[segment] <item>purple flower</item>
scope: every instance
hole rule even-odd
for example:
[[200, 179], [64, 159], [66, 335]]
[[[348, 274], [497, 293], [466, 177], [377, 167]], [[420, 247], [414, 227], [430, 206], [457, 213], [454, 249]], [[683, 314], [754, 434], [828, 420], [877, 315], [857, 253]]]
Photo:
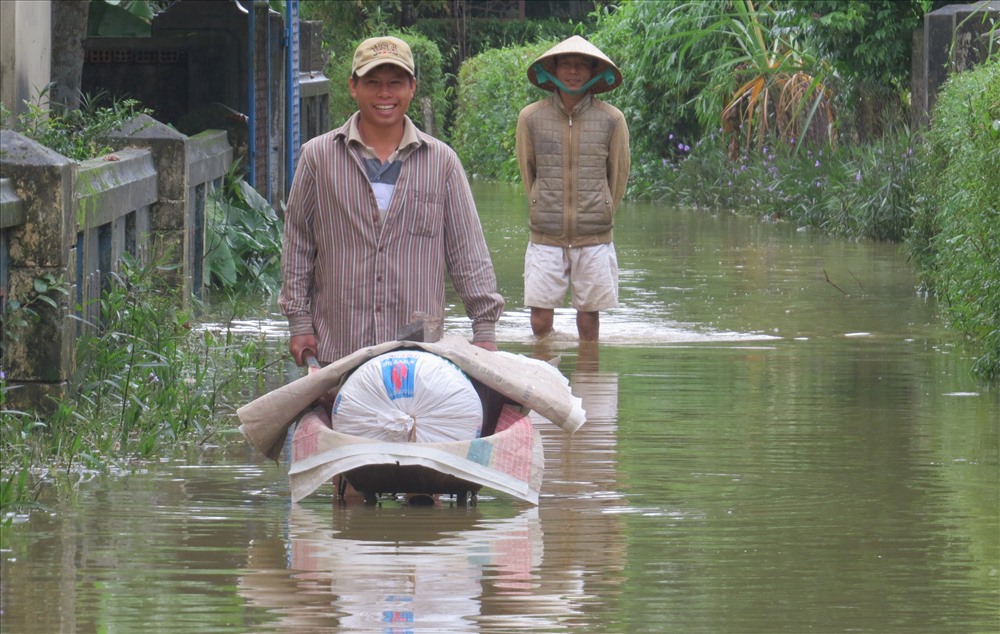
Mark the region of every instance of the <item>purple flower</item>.
[[819, 160], [816, 160], [815, 165], [815, 167], [819, 168], [821, 164]]
[[668, 140], [673, 140], [674, 138], [673, 132], [668, 135]]
[[683, 145], [683, 151], [688, 152], [690, 151], [690, 146], [686, 145]]
[[860, 170], [858, 170], [855, 176], [856, 183], [857, 182], [861, 182], [862, 180], [862, 175]]

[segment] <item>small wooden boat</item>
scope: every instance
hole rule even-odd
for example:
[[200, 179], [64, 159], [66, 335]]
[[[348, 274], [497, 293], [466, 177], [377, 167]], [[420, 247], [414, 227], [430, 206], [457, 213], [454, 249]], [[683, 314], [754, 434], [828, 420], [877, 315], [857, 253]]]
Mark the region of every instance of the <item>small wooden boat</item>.
[[[485, 351], [460, 337], [448, 337], [438, 342], [395, 341], [366, 348], [269, 393], [238, 410], [242, 432], [257, 449], [275, 460], [282, 450], [288, 429], [298, 419], [292, 442], [292, 461], [289, 471], [292, 500], [297, 502], [337, 476], [363, 495], [366, 501], [374, 502], [383, 494], [455, 495], [463, 503], [474, 501], [482, 486], [537, 504], [544, 468], [542, 440], [529, 415], [532, 410], [571, 433], [581, 426], [586, 418], [579, 399], [571, 394], [567, 380], [550, 364], [518, 355]], [[483, 428], [479, 439], [443, 442], [387, 442], [345, 434], [332, 429], [326, 408], [316, 402], [337, 392], [353, 369], [376, 356], [407, 346], [419, 348], [450, 360], [468, 375], [483, 402]]]

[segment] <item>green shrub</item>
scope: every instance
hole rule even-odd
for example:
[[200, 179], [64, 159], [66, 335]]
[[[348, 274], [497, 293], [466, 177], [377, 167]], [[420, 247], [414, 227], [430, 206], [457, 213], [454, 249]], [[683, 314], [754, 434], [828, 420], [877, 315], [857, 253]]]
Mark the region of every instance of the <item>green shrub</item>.
[[72, 380], [72, 392], [53, 406], [53, 413], [45, 419], [36, 413], [8, 409], [5, 396], [10, 388], [0, 372], [0, 460], [5, 468], [0, 483], [0, 499], [5, 507], [29, 504], [39, 489], [38, 474], [78, 473], [128, 465], [168, 453], [176, 445], [208, 438], [245, 397], [241, 390], [261, 387], [246, 378], [263, 376], [268, 355], [262, 336], [237, 336], [228, 328], [198, 329], [180, 297], [180, 289], [163, 287], [159, 264], [142, 265], [125, 256], [111, 286], [100, 296], [101, 326], [78, 338], [76, 353], [78, 375]]
[[[441, 53], [436, 44], [424, 36], [411, 32], [388, 32], [383, 35], [391, 35], [404, 40], [410, 45], [414, 58], [417, 86], [416, 93], [407, 113], [417, 127], [425, 131], [430, 130], [437, 138], [443, 138], [448, 95]], [[350, 77], [354, 50], [364, 39], [359, 39], [351, 44], [350, 53], [334, 57], [329, 62], [327, 72], [331, 82], [330, 106], [330, 121], [332, 126], [338, 127], [349, 118], [357, 109], [356, 104], [350, 94], [348, 83]], [[432, 121], [425, 121], [423, 103], [424, 98], [430, 99], [433, 115]]]
[[232, 291], [239, 289], [241, 293], [275, 295], [280, 288], [280, 264], [282, 233], [282, 223], [274, 209], [259, 193], [242, 178], [239, 163], [234, 163], [224, 178], [222, 187], [206, 200], [206, 224], [204, 278], [205, 285]]
[[534, 86], [528, 81], [526, 72], [530, 63], [557, 42], [549, 41], [525, 46], [491, 50], [466, 60], [460, 68], [456, 118], [452, 144], [467, 170], [480, 177], [505, 182], [520, 182], [515, 152], [515, 134], [518, 114], [521, 108], [550, 94]]
[[919, 182], [919, 206], [910, 241], [910, 249], [921, 273], [921, 279], [936, 295], [949, 320], [983, 350], [975, 370], [988, 379], [1000, 379], [1000, 171], [996, 166], [1000, 165], [1000, 58], [994, 56], [992, 60], [972, 70], [953, 75], [940, 91], [935, 107], [932, 125], [926, 133], [926, 163]]
[[[79, 109], [58, 111], [46, 108], [50, 86], [40, 91], [34, 103], [27, 103], [27, 111], [20, 114], [12, 126], [13, 130], [71, 159], [80, 161], [101, 156], [112, 151], [109, 141], [110, 135], [141, 114], [151, 114], [151, 110], [144, 108], [135, 99], [112, 100], [109, 105], [102, 105], [107, 97], [106, 93], [82, 96]], [[5, 112], [2, 119], [8, 119], [9, 113]]]
[[629, 196], [664, 201], [679, 205], [730, 210], [816, 228], [835, 235], [900, 242], [912, 223], [916, 157], [914, 136], [904, 128], [870, 145], [849, 147], [805, 146], [797, 154], [782, 146], [742, 152], [735, 161], [728, 160], [722, 136], [712, 133], [691, 147], [676, 141], [676, 136], [668, 132], [668, 141], [678, 155], [676, 160], [643, 161], [634, 166]]
[[690, 144], [720, 126], [725, 93], [736, 87], [734, 77], [729, 85], [711, 89], [713, 71], [737, 55], [726, 47], [725, 37], [718, 33], [704, 33], [725, 14], [730, 4], [727, 0], [709, 0], [702, 2], [664, 0], [659, 2], [626, 1], [615, 11], [606, 10], [598, 15], [596, 31], [590, 40], [619, 65], [623, 74], [623, 85], [606, 95], [607, 100], [620, 108], [629, 123], [634, 157], [643, 157], [651, 160], [672, 157], [671, 144], [665, 142], [672, 133], [675, 141]]

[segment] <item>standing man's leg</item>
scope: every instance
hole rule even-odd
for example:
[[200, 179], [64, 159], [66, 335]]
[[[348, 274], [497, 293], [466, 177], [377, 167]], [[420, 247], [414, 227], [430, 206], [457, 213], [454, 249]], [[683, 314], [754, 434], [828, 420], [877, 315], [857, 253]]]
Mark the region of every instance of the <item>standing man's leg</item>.
[[554, 315], [554, 309], [531, 307], [531, 313], [530, 320], [533, 333], [536, 337], [541, 337], [549, 334], [553, 331]]
[[582, 311], [578, 311], [576, 317], [579, 339], [586, 342], [594, 342], [599, 340], [599, 328], [600, 324], [598, 311], [588, 312]]
[[525, 287], [525, 306], [530, 307], [530, 321], [533, 334], [537, 337], [543, 337], [553, 332], [555, 308], [562, 305], [569, 282], [569, 264], [565, 248], [529, 243], [525, 255], [524, 279]]
[[617, 259], [613, 243], [608, 243], [584, 247], [569, 249], [571, 286], [573, 294], [573, 305], [577, 312], [576, 321], [580, 341], [595, 342], [599, 340], [600, 322], [599, 311], [618, 307], [618, 270]]

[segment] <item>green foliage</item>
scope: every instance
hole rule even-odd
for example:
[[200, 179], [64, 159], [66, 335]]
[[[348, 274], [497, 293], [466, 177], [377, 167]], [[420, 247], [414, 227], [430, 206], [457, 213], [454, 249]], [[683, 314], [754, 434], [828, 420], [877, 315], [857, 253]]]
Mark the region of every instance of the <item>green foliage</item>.
[[910, 248], [926, 286], [935, 293], [951, 322], [985, 351], [976, 365], [977, 372], [989, 379], [1000, 379], [1000, 172], [994, 167], [1000, 164], [1000, 57], [972, 70], [953, 75], [939, 93], [931, 128], [926, 133], [926, 161], [919, 180], [919, 209], [910, 240]]
[[27, 104], [27, 111], [19, 115], [12, 129], [71, 159], [82, 160], [99, 157], [112, 151], [109, 141], [110, 135], [140, 114], [151, 114], [151, 110], [141, 107], [138, 101], [132, 99], [114, 100], [107, 106], [101, 105], [108, 95], [103, 92], [93, 95], [82, 95], [80, 109], [53, 111], [45, 107], [51, 85], [39, 92], [35, 102]]
[[606, 99], [621, 109], [630, 125], [633, 156], [664, 158], [672, 155], [671, 146], [664, 142], [671, 133], [678, 142], [692, 143], [706, 132], [719, 129], [724, 94], [710, 88], [711, 70], [729, 59], [721, 35], [684, 39], [682, 35], [701, 33], [721, 15], [728, 3], [724, 0], [690, 3], [677, 0], [659, 2], [625, 1], [616, 11], [604, 10], [598, 13], [596, 31], [591, 40], [623, 69], [623, 84], [606, 95]]
[[72, 382], [73, 392], [54, 406], [53, 413], [45, 419], [33, 412], [14, 411], [7, 407], [8, 386], [0, 373], [0, 457], [5, 468], [0, 489], [4, 507], [30, 504], [41, 483], [38, 475], [100, 470], [113, 466], [124, 467], [168, 452], [174, 445], [211, 436], [217, 423], [233, 410], [232, 404], [245, 401], [246, 376], [260, 377], [266, 368], [267, 353], [259, 337], [238, 337], [229, 329], [196, 329], [190, 314], [183, 309], [179, 290], [163, 288], [159, 265], [143, 265], [125, 257], [111, 287], [101, 294], [101, 330], [83, 335], [77, 342], [77, 375]]
[[206, 206], [207, 225], [204, 268], [206, 285], [227, 290], [238, 290], [242, 293], [275, 295], [280, 287], [280, 268], [282, 224], [275, 211], [267, 201], [241, 177], [238, 163], [234, 163], [223, 179], [223, 187], [208, 198]]
[[[424, 36], [410, 32], [390, 32], [381, 33], [398, 37], [409, 44], [413, 53], [416, 73], [417, 87], [415, 96], [407, 113], [417, 126], [424, 131], [431, 130], [435, 136], [442, 138], [448, 99], [448, 91], [442, 63], [442, 57], [438, 46]], [[330, 96], [330, 120], [333, 125], [338, 126], [348, 119], [356, 110], [356, 104], [350, 94], [348, 86], [353, 58], [353, 50], [363, 41], [359, 39], [352, 42], [349, 47], [351, 53], [332, 58], [328, 66], [327, 72], [333, 86]], [[423, 106], [424, 99], [430, 99], [433, 115], [432, 121], [425, 121]]]
[[67, 297], [69, 293], [63, 280], [51, 274], [44, 274], [32, 281], [32, 288], [22, 296], [8, 298], [4, 307], [2, 333], [4, 341], [19, 341], [21, 331], [30, 325], [36, 323], [40, 317], [38, 311], [43, 306], [58, 310], [60, 296]]
[[643, 127], [636, 127], [634, 145], [642, 155], [671, 156], [662, 140], [670, 133], [688, 143], [721, 126], [731, 135], [732, 155], [752, 142], [758, 150], [777, 136], [788, 142], [828, 138], [832, 120], [831, 95], [824, 85], [825, 65], [792, 37], [790, 30], [780, 28], [770, 2], [758, 8], [749, 0], [717, 0], [710, 2], [628, 2], [617, 12], [601, 14], [594, 42], [625, 67], [623, 86], [608, 97], [621, 108], [630, 122], [643, 121]]
[[779, 20], [832, 65], [839, 79], [836, 108], [840, 113], [840, 133], [848, 138], [862, 141], [877, 138], [887, 129], [905, 122], [909, 114], [907, 106], [910, 76], [913, 32], [921, 26], [924, 14], [943, 3], [929, 0], [871, 0], [864, 2], [849, 0], [779, 0], [774, 6], [784, 8], [779, 14]]
[[631, 195], [680, 205], [730, 210], [816, 228], [832, 234], [848, 237], [901, 241], [912, 221], [916, 155], [914, 151], [915, 139], [908, 130], [903, 129], [873, 145], [832, 149], [819, 146], [809, 147], [794, 155], [788, 148], [770, 147], [743, 153], [735, 161], [727, 160], [722, 136], [713, 133], [687, 150], [681, 150], [685, 157], [673, 162], [641, 163], [636, 166]]
[[890, 84], [898, 87], [907, 85], [911, 69], [912, 38], [914, 30], [921, 26], [924, 14], [932, 8], [931, 0], [868, 0], [864, 2], [849, 0], [782, 0], [775, 5], [788, 8], [783, 14], [784, 21], [790, 26], [800, 30], [804, 39], [833, 64], [839, 75], [852, 80], [870, 80], [875, 83]]
[[531, 62], [551, 47], [556, 42], [542, 42], [527, 46], [491, 50], [466, 60], [459, 73], [459, 87], [456, 111], [456, 122], [452, 144], [466, 168], [477, 176], [507, 182], [518, 182], [519, 174], [515, 153], [515, 137], [517, 117], [521, 108], [550, 94], [532, 85], [527, 78], [526, 71]]

